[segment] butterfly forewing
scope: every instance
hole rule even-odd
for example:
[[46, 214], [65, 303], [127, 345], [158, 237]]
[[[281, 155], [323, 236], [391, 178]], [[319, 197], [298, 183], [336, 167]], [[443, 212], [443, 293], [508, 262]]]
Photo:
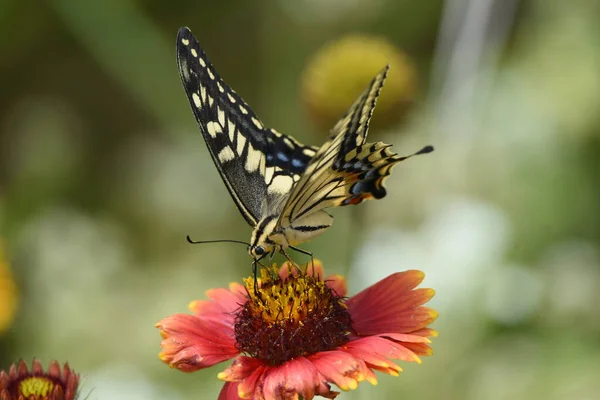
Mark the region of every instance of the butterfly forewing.
[[335, 164], [342, 162], [345, 154], [355, 148], [365, 143], [367, 136], [369, 124], [375, 108], [376, 103], [389, 70], [389, 64], [373, 78], [369, 85], [350, 107], [346, 113], [336, 124], [330, 133], [330, 140], [334, 140], [338, 138], [341, 146]]
[[280, 204], [282, 196], [287, 196], [294, 182], [298, 181], [315, 152], [317, 148], [303, 145], [291, 137], [265, 127], [252, 110], [220, 77], [189, 29], [184, 27], [179, 30], [177, 41], [177, 56], [180, 76], [189, 101], [212, 158], [226, 186], [238, 208], [250, 225], [255, 226], [261, 218], [272, 211], [270, 204]]

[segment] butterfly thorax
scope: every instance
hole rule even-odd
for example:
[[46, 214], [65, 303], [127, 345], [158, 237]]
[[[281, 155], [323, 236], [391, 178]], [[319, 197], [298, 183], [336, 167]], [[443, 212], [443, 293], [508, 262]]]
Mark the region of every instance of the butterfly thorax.
[[268, 216], [259, 221], [254, 230], [252, 236], [249, 249], [249, 253], [255, 260], [275, 250], [284, 250], [289, 247], [305, 242], [322, 233], [333, 224], [333, 219], [329, 214], [321, 210], [305, 216], [284, 227], [279, 224], [278, 216]]
[[[281, 249], [289, 247], [289, 244], [285, 240], [285, 236], [280, 234], [275, 235], [275, 232], [277, 224], [277, 216], [267, 216], [258, 222], [253, 231], [249, 249], [249, 253], [254, 259], [258, 259], [271, 252], [277, 247]], [[276, 243], [275, 239], [279, 239]]]

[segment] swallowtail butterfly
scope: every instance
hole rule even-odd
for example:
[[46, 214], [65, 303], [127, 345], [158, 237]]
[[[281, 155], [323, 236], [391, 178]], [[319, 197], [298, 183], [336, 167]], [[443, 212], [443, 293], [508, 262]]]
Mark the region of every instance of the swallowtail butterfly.
[[[399, 156], [390, 150], [390, 145], [380, 142], [366, 143], [369, 122], [389, 67], [384, 68], [371, 82], [331, 131], [327, 141], [320, 147], [303, 145], [293, 138], [266, 127], [242, 98], [222, 80], [188, 28], [182, 27], [178, 33], [176, 50], [180, 77], [192, 109], [211, 156], [231, 196], [240, 212], [253, 229], [249, 250], [250, 255], [256, 260], [276, 250], [284, 252], [286, 248], [302, 243], [320, 234], [332, 225], [333, 218], [323, 209], [360, 203], [366, 199], [381, 199], [386, 193], [383, 183], [395, 164], [412, 156]], [[434, 148], [427, 146], [413, 155], [431, 152]]]

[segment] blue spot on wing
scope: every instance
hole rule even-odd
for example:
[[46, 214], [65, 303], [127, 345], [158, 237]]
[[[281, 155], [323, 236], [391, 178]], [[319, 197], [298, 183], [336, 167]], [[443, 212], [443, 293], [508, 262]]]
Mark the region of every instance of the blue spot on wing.
[[300, 168], [304, 166], [305, 165], [303, 161], [295, 158], [291, 161], [293, 167], [298, 168]]
[[282, 152], [278, 152], [277, 154], [277, 158], [283, 162], [288, 162], [289, 160], [288, 156], [284, 153]]

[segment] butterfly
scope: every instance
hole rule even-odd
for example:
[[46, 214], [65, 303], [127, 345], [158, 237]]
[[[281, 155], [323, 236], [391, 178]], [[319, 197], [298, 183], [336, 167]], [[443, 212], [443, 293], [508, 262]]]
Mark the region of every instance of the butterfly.
[[332, 225], [333, 219], [324, 209], [334, 207], [358, 204], [367, 199], [379, 199], [387, 195], [383, 183], [394, 165], [412, 156], [432, 152], [434, 147], [428, 146], [409, 156], [399, 156], [390, 149], [390, 145], [380, 142], [367, 142], [367, 132], [376, 102], [388, 71], [389, 65], [376, 75], [364, 91], [332, 129], [326, 142], [320, 147], [304, 145], [292, 137], [266, 127], [241, 97], [222, 80], [188, 28], [183, 26], [178, 33], [176, 50], [180, 77], [192, 109], [211, 156], [227, 189], [240, 212], [253, 229], [248, 251], [255, 261], [277, 250], [286, 255], [285, 251], [322, 233]]

